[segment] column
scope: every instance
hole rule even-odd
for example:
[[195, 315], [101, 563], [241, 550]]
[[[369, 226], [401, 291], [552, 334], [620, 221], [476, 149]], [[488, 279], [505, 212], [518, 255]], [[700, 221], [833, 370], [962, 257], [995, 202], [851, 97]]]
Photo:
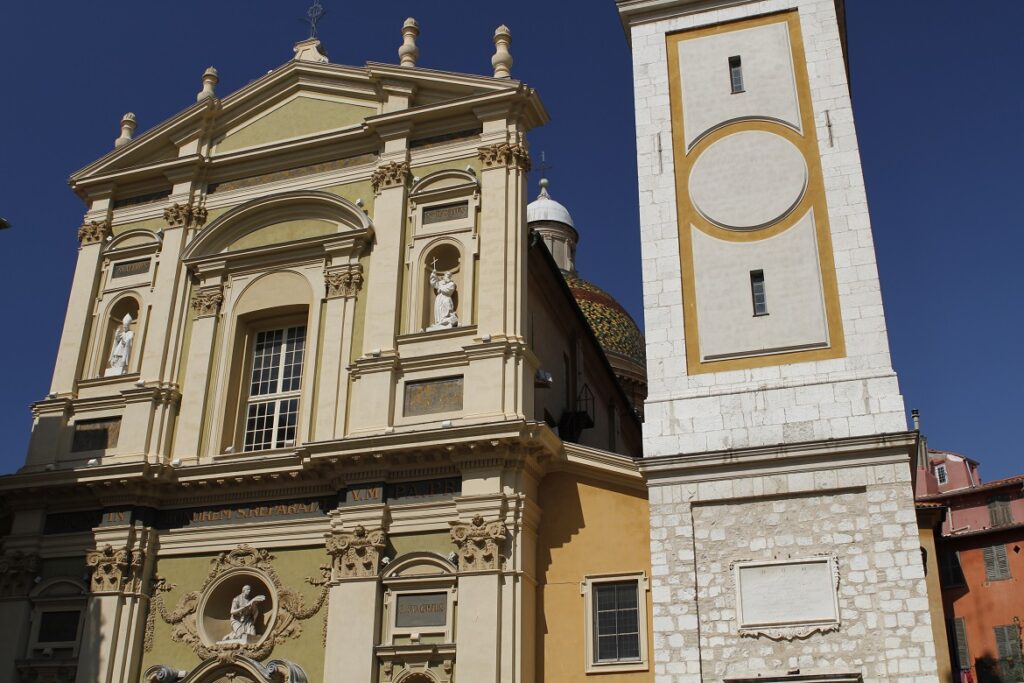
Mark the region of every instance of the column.
[[80, 375], [90, 328], [90, 321], [97, 290], [103, 244], [111, 230], [110, 221], [105, 219], [98, 221], [89, 221], [80, 227], [78, 233], [80, 247], [55, 366], [50, 393], [65, 394], [72, 392]]
[[[86, 564], [90, 574], [89, 586], [91, 594], [86, 611], [75, 683], [121, 683], [136, 679], [141, 663], [146, 611], [148, 600], [143, 590], [150, 580], [154, 563], [150, 547], [154, 535], [151, 530], [139, 527], [129, 527], [126, 540], [114, 545], [108, 542], [86, 554]], [[105, 533], [96, 533], [99, 538], [114, 536], [124, 538], [124, 529]]]
[[378, 664], [374, 649], [379, 642], [380, 624], [381, 582], [378, 574], [381, 554], [386, 546], [386, 536], [383, 526], [386, 507], [380, 504], [338, 509], [332, 512], [332, 529], [327, 538], [327, 549], [332, 558], [332, 584], [330, 590], [327, 621], [327, 646], [325, 650], [324, 681], [350, 680], [371, 683], [377, 679]]
[[186, 462], [199, 462], [202, 430], [207, 407], [207, 394], [220, 306], [223, 301], [223, 293], [219, 271], [206, 274], [198, 291], [193, 295], [191, 306], [194, 314], [180, 410], [178, 416], [172, 458], [179, 458]]

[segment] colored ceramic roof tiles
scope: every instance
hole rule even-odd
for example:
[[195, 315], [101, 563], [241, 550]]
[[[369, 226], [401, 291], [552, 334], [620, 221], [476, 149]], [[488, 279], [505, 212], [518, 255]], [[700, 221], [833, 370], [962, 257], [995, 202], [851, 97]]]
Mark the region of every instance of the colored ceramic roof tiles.
[[573, 295], [588, 321], [595, 335], [606, 353], [622, 356], [642, 366], [646, 366], [645, 341], [636, 323], [624, 308], [609, 294], [595, 285], [582, 279], [576, 273], [562, 272]]

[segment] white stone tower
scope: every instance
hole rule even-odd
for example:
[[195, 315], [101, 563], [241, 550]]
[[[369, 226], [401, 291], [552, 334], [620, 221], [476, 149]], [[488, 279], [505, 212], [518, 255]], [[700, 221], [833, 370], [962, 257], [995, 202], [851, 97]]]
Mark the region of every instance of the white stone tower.
[[903, 402], [891, 363], [847, 78], [841, 0], [778, 0], [715, 2], [684, 0], [617, 0], [633, 53], [649, 387], [644, 438], [645, 470], [651, 489], [653, 586], [657, 681], [729, 680], [769, 676], [798, 680], [827, 674], [850, 679], [935, 681], [934, 648], [910, 482], [915, 434], [907, 432]]

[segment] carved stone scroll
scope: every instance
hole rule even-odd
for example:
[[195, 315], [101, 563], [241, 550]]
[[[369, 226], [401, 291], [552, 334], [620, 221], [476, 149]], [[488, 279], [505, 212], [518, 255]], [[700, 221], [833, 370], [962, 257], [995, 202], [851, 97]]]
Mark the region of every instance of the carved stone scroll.
[[459, 571], [497, 570], [501, 568], [502, 558], [501, 551], [507, 536], [507, 530], [501, 521], [486, 522], [480, 515], [476, 515], [469, 524], [461, 523], [452, 523], [451, 538], [458, 548]]
[[0, 556], [0, 598], [27, 596], [39, 571], [39, 559], [37, 555], [23, 553], [19, 550]]
[[377, 575], [382, 552], [386, 546], [385, 533], [380, 529], [368, 531], [361, 525], [356, 527], [350, 532], [345, 532], [330, 536], [327, 542], [327, 549], [332, 558], [332, 564], [335, 578], [356, 578], [373, 577]]
[[327, 298], [334, 298], [343, 297], [347, 298], [356, 296], [363, 285], [362, 267], [357, 265], [352, 267], [329, 271], [324, 274]]
[[483, 147], [478, 149], [478, 156], [485, 166], [505, 166], [519, 169], [529, 173], [531, 162], [527, 148], [521, 144], [499, 143]]
[[380, 166], [371, 174], [371, 181], [374, 192], [378, 193], [385, 188], [400, 185], [404, 185], [410, 176], [410, 167], [408, 162], [401, 162], [391, 161]]
[[220, 287], [213, 287], [201, 289], [194, 295], [191, 303], [194, 313], [195, 319], [214, 316], [218, 313], [220, 306], [224, 299], [222, 291]]
[[78, 231], [78, 238], [81, 245], [86, 245], [101, 242], [110, 234], [111, 228], [110, 220], [103, 220], [101, 221], [91, 221], [82, 225]]

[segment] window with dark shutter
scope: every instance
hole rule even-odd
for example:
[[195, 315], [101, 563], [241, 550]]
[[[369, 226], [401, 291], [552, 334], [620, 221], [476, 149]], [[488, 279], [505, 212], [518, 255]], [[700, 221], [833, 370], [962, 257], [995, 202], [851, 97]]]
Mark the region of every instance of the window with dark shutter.
[[990, 526], [994, 527], [1012, 524], [1013, 521], [1010, 506], [1010, 500], [1008, 495], [1000, 495], [989, 498], [988, 507], [990, 518]]
[[1005, 580], [1010, 578], [1009, 565], [1005, 545], [1000, 544], [983, 548], [983, 555], [986, 573], [986, 579], [989, 581]]
[[1024, 661], [1022, 661], [1021, 634], [1017, 624], [995, 626], [995, 632], [999, 664], [1000, 678], [1004, 681], [1019, 681], [1024, 680]]
[[940, 573], [940, 582], [945, 587], [952, 587], [963, 586], [965, 581], [958, 551], [942, 550], [939, 555]]
[[954, 647], [955, 665], [961, 670], [970, 670], [970, 657], [966, 633], [966, 620], [962, 617], [947, 620], [950, 639]]

